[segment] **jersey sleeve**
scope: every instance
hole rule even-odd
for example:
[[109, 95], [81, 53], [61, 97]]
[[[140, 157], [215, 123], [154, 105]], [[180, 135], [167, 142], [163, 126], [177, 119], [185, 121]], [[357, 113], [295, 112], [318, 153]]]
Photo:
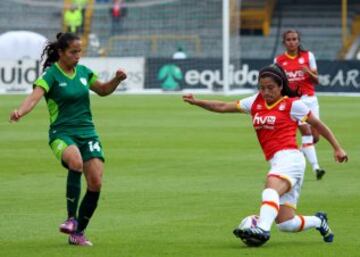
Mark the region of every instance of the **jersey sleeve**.
[[290, 109], [290, 114], [293, 119], [298, 121], [305, 122], [309, 116], [311, 112], [309, 108], [299, 99], [300, 100], [295, 100], [292, 104], [291, 111]]
[[48, 93], [54, 83], [54, 78], [50, 71], [45, 71], [41, 76], [37, 78], [33, 84], [33, 88], [38, 87], [36, 86], [40, 87], [44, 89], [46, 93]]
[[314, 71], [315, 70], [317, 70], [317, 66], [315, 57], [313, 53], [309, 51], [308, 53], [309, 55], [309, 63], [310, 69]]
[[252, 106], [257, 96], [257, 94], [252, 96], [251, 96], [237, 101], [237, 107], [240, 112], [246, 113], [250, 113], [251, 109]]
[[95, 82], [98, 78], [98, 75], [90, 69], [88, 67], [84, 66], [88, 76], [88, 84], [90, 88]]

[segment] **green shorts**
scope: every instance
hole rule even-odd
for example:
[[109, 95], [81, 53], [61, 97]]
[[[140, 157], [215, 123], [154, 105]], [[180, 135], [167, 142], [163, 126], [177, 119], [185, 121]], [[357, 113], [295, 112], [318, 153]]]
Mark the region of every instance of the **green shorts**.
[[104, 154], [101, 143], [97, 135], [76, 135], [62, 134], [58, 133], [54, 138], [51, 138], [49, 144], [54, 154], [58, 160], [62, 161], [62, 155], [64, 151], [68, 146], [72, 145], [76, 145], [80, 151], [83, 161], [86, 161], [93, 158], [98, 158], [105, 162]]

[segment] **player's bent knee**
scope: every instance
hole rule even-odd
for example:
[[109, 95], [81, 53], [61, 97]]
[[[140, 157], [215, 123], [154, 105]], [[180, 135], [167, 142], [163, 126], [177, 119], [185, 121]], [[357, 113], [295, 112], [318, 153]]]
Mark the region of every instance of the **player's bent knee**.
[[67, 164], [67, 165], [69, 168], [69, 169], [78, 171], [82, 171], [83, 169], [83, 165], [82, 161], [76, 160], [70, 160]]
[[312, 135], [311, 127], [308, 125], [300, 125], [299, 128], [300, 131], [302, 136], [308, 136]]
[[312, 136], [312, 134], [310, 130], [308, 131], [301, 131], [301, 135], [304, 136]]
[[91, 191], [98, 192], [101, 190], [102, 184], [102, 180], [100, 179], [93, 179], [88, 182], [88, 187]]

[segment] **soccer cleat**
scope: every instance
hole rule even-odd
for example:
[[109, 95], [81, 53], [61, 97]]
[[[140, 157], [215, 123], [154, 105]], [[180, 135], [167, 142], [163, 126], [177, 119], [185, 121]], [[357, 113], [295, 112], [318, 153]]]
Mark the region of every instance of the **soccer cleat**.
[[86, 238], [83, 232], [77, 232], [70, 234], [68, 242], [72, 245], [83, 246], [93, 246], [93, 244], [88, 240]]
[[265, 231], [262, 229], [258, 227], [253, 227], [255, 228], [248, 228], [243, 230], [238, 228], [236, 228], [233, 232], [234, 235], [242, 240], [247, 246], [256, 247], [263, 245], [266, 242], [270, 239], [270, 233], [269, 231]]
[[67, 234], [70, 234], [75, 232], [77, 228], [77, 224], [78, 224], [75, 218], [71, 217], [63, 223], [61, 224], [59, 228], [60, 232]]
[[233, 234], [238, 238], [242, 239], [244, 237], [243, 230], [242, 230], [238, 228], [237, 228], [233, 230]]
[[321, 220], [321, 224], [319, 228], [316, 228], [320, 233], [323, 237], [323, 239], [324, 241], [329, 243], [333, 242], [334, 236], [334, 234], [330, 228], [327, 221], [327, 214], [323, 212], [318, 212], [314, 215], [317, 217]]
[[326, 173], [324, 169], [318, 168], [320, 169], [316, 169], [315, 171], [316, 175], [316, 179], [319, 180], [323, 179], [322, 178], [325, 174]]

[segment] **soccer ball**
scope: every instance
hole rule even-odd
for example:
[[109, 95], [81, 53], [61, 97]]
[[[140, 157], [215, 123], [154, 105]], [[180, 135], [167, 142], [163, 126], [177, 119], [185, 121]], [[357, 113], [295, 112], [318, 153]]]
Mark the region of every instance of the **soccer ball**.
[[259, 216], [255, 215], [252, 215], [245, 217], [241, 222], [238, 227], [240, 230], [244, 230], [249, 228], [253, 228], [256, 227], [259, 219]]
[[265, 241], [261, 241], [255, 238], [247, 237], [243, 236], [243, 231], [247, 229], [256, 227], [258, 223], [259, 219], [259, 216], [255, 215], [251, 215], [246, 217], [241, 221], [241, 222], [238, 227], [235, 231], [237, 231], [237, 236], [240, 237], [241, 241], [245, 244], [250, 247], [258, 247], [265, 243]]

